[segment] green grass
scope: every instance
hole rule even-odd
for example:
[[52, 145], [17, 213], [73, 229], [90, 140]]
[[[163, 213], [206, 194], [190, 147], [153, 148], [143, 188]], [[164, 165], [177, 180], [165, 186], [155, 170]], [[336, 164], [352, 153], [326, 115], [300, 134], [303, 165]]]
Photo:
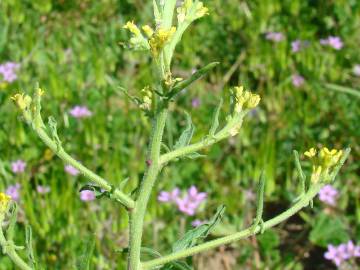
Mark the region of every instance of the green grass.
[[[155, 190], [170, 189], [176, 186], [186, 189], [193, 184], [210, 194], [206, 204], [196, 217], [207, 220], [220, 203], [227, 205], [226, 218], [213, 236], [237, 230], [250, 223], [255, 213], [255, 203], [245, 199], [245, 190], [256, 190], [256, 180], [263, 169], [267, 174], [265, 217], [271, 217], [289, 205], [299, 190], [295, 166], [291, 157], [293, 148], [302, 152], [313, 146], [353, 147], [351, 156], [335, 185], [341, 193], [336, 209], [328, 208], [317, 200], [313, 210], [305, 210], [282, 226], [267, 232], [255, 241], [244, 241], [229, 247], [224, 254], [235, 260], [234, 269], [265, 267], [272, 269], [307, 269], [314, 264], [318, 270], [334, 267], [322, 257], [327, 244], [336, 244], [349, 239], [360, 239], [359, 139], [360, 135], [359, 77], [352, 75], [352, 66], [360, 63], [358, 45], [360, 41], [360, 4], [356, 1], [254, 1], [215, 0], [206, 2], [211, 15], [196, 23], [185, 36], [175, 56], [175, 76], [186, 77], [194, 69], [215, 61], [222, 62], [210, 75], [190, 88], [171, 109], [174, 113], [168, 120], [165, 140], [170, 145], [176, 140], [185, 124], [185, 110], [191, 113], [196, 127], [195, 140], [207, 133], [213, 110], [222, 96], [228, 103], [230, 86], [242, 84], [260, 94], [263, 98], [260, 107], [252, 117], [248, 117], [240, 134], [229, 142], [224, 142], [205, 151], [206, 159], [180, 161], [166, 168], [161, 175]], [[81, 202], [77, 191], [87, 181], [81, 177], [72, 177], [64, 173], [62, 161], [46, 154], [47, 150], [26, 125], [21, 121], [9, 97], [19, 90], [31, 92], [37, 81], [46, 92], [43, 105], [45, 115], [52, 115], [57, 119], [59, 132], [66, 150], [115, 185], [129, 176], [128, 192], [136, 188], [145, 166], [145, 153], [150, 123], [119, 90], [120, 85], [134, 94], [151, 82], [152, 71], [149, 59], [140, 53], [129, 52], [122, 45], [128, 37], [121, 27], [129, 18], [141, 23], [149, 23], [151, 16], [151, 1], [120, 0], [84, 1], [19, 1], [3, 0], [0, 6], [0, 62], [12, 61], [21, 62], [18, 81], [0, 87], [0, 159], [6, 170], [0, 170], [0, 189], [5, 190], [7, 186], [18, 182], [22, 184], [20, 205], [21, 211], [17, 231], [17, 243], [23, 243], [25, 223], [32, 225], [36, 254], [40, 265], [46, 269], [73, 269], [84, 245], [91, 234], [96, 233], [97, 238], [93, 264], [99, 269], [124, 269], [124, 256], [119, 250], [127, 246], [127, 222], [125, 212], [106, 199], [88, 203]], [[154, 192], [146, 220], [144, 245], [165, 252], [186, 228], [190, 228], [193, 218], [187, 218], [171, 207], [158, 203]], [[87, 105], [95, 114], [89, 119], [79, 121], [69, 116], [69, 110], [76, 104]], [[320, 45], [318, 40], [329, 35], [341, 36], [345, 47], [338, 51]], [[18, 176], [11, 173], [10, 162], [20, 158], [28, 162], [26, 174]], [[284, 41], [274, 44], [263, 37], [267, 31], [280, 31], [286, 36]], [[309, 46], [297, 54], [291, 53], [291, 41], [296, 39], [309, 40]], [[301, 74], [306, 81], [303, 87], [295, 88], [291, 81], [292, 74]], [[44, 196], [37, 193], [35, 188], [38, 183], [50, 186], [52, 191]], [[13, 269], [12, 263], [4, 256], [0, 256], [0, 269]], [[198, 266], [205, 260], [202, 254], [193, 259], [194, 269], [211, 269]], [[337, 233], [327, 231], [324, 219], [331, 220]], [[200, 98], [200, 108], [191, 108], [192, 98]], [[295, 227], [300, 227], [292, 235], [286, 234]], [[303, 258], [307, 251], [310, 257]]]

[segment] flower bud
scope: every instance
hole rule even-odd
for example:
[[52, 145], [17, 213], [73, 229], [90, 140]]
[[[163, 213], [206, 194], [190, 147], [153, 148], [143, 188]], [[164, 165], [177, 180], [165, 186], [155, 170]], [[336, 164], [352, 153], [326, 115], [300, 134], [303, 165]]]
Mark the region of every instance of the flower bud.
[[11, 202], [11, 197], [4, 193], [0, 192], [0, 215], [4, 214], [7, 210], [10, 200]]
[[31, 97], [27, 95], [21, 94], [18, 93], [11, 97], [11, 98], [20, 109], [21, 110], [23, 111], [27, 109], [30, 105], [32, 101]]

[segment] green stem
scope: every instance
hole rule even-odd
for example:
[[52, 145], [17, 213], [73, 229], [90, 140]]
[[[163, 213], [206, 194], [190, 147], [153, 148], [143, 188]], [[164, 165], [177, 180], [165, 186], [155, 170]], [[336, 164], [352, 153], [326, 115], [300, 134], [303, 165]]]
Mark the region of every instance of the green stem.
[[[146, 262], [142, 263], [142, 270], [153, 269], [157, 266], [163, 265], [172, 261], [178, 260], [205, 251], [227, 244], [235, 242], [241, 239], [246, 238], [252, 235], [259, 233], [261, 229], [260, 224], [255, 228], [250, 227], [237, 233], [204, 243], [197, 246], [193, 247], [159, 258]], [[263, 229], [268, 229], [284, 221], [295, 214], [303, 208], [309, 205], [309, 203], [317, 194], [323, 185], [324, 184], [317, 184], [312, 186], [302, 199], [287, 210], [279, 215], [263, 223]]]
[[134, 207], [130, 213], [130, 230], [129, 249], [128, 270], [141, 270], [141, 247], [144, 219], [148, 202], [150, 197], [151, 192], [159, 172], [161, 169], [161, 165], [159, 161], [161, 144], [165, 125], [168, 111], [165, 109], [161, 109], [155, 117], [152, 135], [150, 143], [147, 162], [149, 165], [148, 169], [145, 174], [140, 187], [139, 194]]
[[16, 251], [13, 243], [9, 244], [5, 237], [2, 229], [2, 225], [0, 225], [0, 244], [3, 248], [3, 252], [12, 260], [14, 264], [18, 266], [21, 270], [32, 270], [34, 269], [29, 266], [28, 266], [26, 262], [18, 255]]
[[[112, 191], [112, 186], [104, 179], [87, 168], [83, 165], [77, 161], [64, 151], [64, 149], [54, 142], [48, 135], [42, 127], [34, 127], [34, 129], [37, 134], [46, 145], [61, 159], [66, 163], [71, 165], [77, 169], [86, 177], [98, 185], [103, 189], [107, 191]], [[113, 190], [114, 198], [119, 201], [129, 209], [131, 209], [134, 207], [135, 203], [131, 198], [118, 189]]]

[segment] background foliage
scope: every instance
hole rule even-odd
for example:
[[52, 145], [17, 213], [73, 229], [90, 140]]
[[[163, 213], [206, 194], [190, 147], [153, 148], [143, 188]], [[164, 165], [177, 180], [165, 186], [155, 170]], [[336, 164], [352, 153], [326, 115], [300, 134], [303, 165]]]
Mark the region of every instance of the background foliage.
[[[345, 93], [343, 88], [328, 87], [333, 84], [358, 92], [360, 79], [352, 73], [353, 65], [360, 63], [360, 3], [355, 0], [326, 1], [274, 0], [243, 1], [235, 0], [206, 2], [211, 14], [199, 21], [185, 36], [175, 56], [174, 74], [185, 78], [192, 70], [213, 61], [220, 61], [221, 65], [210, 76], [187, 91], [172, 108], [173, 113], [168, 122], [166, 141], [171, 145], [185, 124], [184, 110], [190, 112], [196, 125], [195, 140], [207, 132], [213, 110], [221, 96], [228, 100], [230, 86], [242, 84], [262, 95], [261, 106], [247, 120], [239, 136], [207, 150], [207, 158], [177, 162], [163, 171], [156, 190], [178, 188], [186, 189], [193, 184], [210, 196], [196, 218], [208, 219], [220, 203], [227, 205], [226, 218], [211, 237], [228, 233], [251, 223], [255, 208], [251, 192], [255, 190], [256, 180], [261, 170], [265, 169], [267, 175], [265, 216], [270, 218], [285, 209], [296, 196], [298, 184], [291, 153], [294, 148], [303, 151], [314, 145], [325, 145], [337, 148], [351, 146], [353, 150], [349, 161], [335, 185], [341, 191], [337, 205], [332, 208], [316, 200], [314, 208], [305, 210], [284, 224], [259, 236], [212, 253], [195, 256], [192, 261], [195, 269], [328, 269], [334, 266], [322, 257], [327, 245], [341, 243], [350, 239], [360, 240], [360, 214], [359, 161], [360, 116], [359, 95]], [[79, 199], [78, 191], [85, 179], [66, 174], [62, 163], [52, 155], [19, 119], [9, 97], [19, 90], [31, 91], [37, 81], [45, 91], [44, 115], [52, 115], [58, 120], [60, 133], [66, 149], [84, 163], [115, 184], [129, 176], [128, 191], [136, 187], [145, 165], [144, 155], [150, 126], [147, 118], [119, 92], [120, 85], [135, 93], [152, 81], [150, 59], [140, 53], [129, 52], [122, 46], [128, 37], [122, 27], [127, 20], [133, 18], [140, 24], [149, 23], [152, 17], [151, 1], [124, 0], [80, 1], [50, 0], [3, 0], [0, 4], [0, 62], [13, 61], [21, 64], [17, 80], [10, 84], [2, 83], [0, 87], [0, 185], [3, 190], [15, 183], [22, 184], [20, 204], [21, 212], [17, 237], [19, 242], [23, 242], [25, 223], [33, 227], [37, 259], [47, 269], [73, 269], [90, 234], [96, 233], [96, 247], [93, 259], [94, 269], [123, 269], [124, 255], [119, 251], [127, 245], [127, 222], [125, 213], [107, 200], [84, 202]], [[190, 225], [194, 218], [185, 217], [175, 209], [158, 203], [154, 192], [145, 227], [145, 246], [153, 246], [161, 252], [166, 252], [170, 246]], [[69, 116], [69, 110], [76, 105], [85, 105], [94, 113], [91, 118], [79, 120]], [[319, 40], [330, 35], [341, 37], [345, 45], [340, 51], [319, 44]], [[27, 161], [26, 174], [14, 175], [10, 169], [11, 162], [18, 159]], [[298, 53], [291, 53], [291, 42], [296, 39], [307, 40], [309, 45]], [[277, 43], [265, 39], [265, 35], [269, 30], [284, 33], [285, 40]], [[306, 79], [302, 87], [295, 87], [291, 82], [294, 74], [300, 74]], [[14, 269], [7, 257], [0, 257], [0, 269]], [[35, 192], [38, 184], [50, 186], [51, 192], [44, 195]], [[200, 106], [192, 106], [194, 99], [200, 100]]]

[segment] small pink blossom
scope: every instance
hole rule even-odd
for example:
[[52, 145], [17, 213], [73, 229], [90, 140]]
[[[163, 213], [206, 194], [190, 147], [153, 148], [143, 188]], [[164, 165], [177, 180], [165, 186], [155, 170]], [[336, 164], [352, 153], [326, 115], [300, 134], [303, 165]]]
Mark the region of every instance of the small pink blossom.
[[343, 261], [343, 255], [338, 248], [338, 247], [332, 245], [328, 245], [328, 250], [324, 255], [325, 258], [329, 260], [333, 261], [333, 262], [336, 266], [340, 266], [340, 265]]
[[180, 189], [178, 188], [174, 188], [171, 192], [161, 191], [158, 197], [158, 200], [161, 202], [175, 202], [178, 198], [180, 194]]
[[304, 77], [303, 77], [300, 75], [296, 74], [292, 76], [292, 83], [295, 87], [299, 88], [300, 87], [304, 84], [305, 80]]
[[19, 69], [20, 65], [20, 64], [13, 62], [7, 62], [5, 63], [0, 65], [0, 82], [3, 81], [11, 83], [17, 79], [17, 76], [16, 71]]
[[50, 192], [50, 190], [51, 190], [49, 186], [45, 186], [39, 185], [37, 187], [37, 192], [41, 194], [45, 194]]
[[280, 32], [268, 32], [265, 37], [268, 40], [275, 42], [279, 42], [283, 40], [284, 39], [284, 35]]
[[6, 194], [12, 198], [12, 200], [17, 201], [20, 199], [20, 190], [21, 186], [18, 182], [17, 184], [8, 186], [8, 187], [5, 192]]
[[12, 161], [11, 166], [12, 172], [16, 174], [19, 174], [24, 172], [26, 167], [26, 162], [25, 162], [22, 160], [17, 160], [13, 162]]
[[191, 103], [193, 108], [198, 108], [200, 106], [201, 102], [199, 98], [196, 98], [192, 99]]
[[92, 116], [92, 112], [85, 106], [81, 106], [77, 105], [70, 110], [70, 114], [75, 118], [81, 119], [79, 118], [84, 118]]
[[333, 186], [329, 185], [325, 185], [319, 192], [319, 196], [318, 194], [320, 201], [321, 201], [329, 205], [333, 206], [336, 204], [336, 200], [338, 196], [338, 192]]
[[71, 165], [66, 165], [64, 168], [65, 172], [73, 176], [76, 176], [81, 172]]
[[336, 50], [340, 50], [343, 46], [344, 45], [340, 37], [334, 36], [329, 36], [328, 38], [320, 40], [320, 44], [329, 46], [335, 49]]
[[80, 192], [80, 199], [83, 201], [91, 201], [95, 200], [96, 197], [94, 192], [90, 190], [84, 190]]
[[204, 200], [205, 202], [206, 196], [207, 198], [207, 193], [203, 192], [198, 192], [197, 187], [193, 186], [188, 189], [188, 191], [183, 198], [178, 198], [176, 201], [179, 211], [180, 211], [190, 216], [193, 216], [196, 212], [197, 209]]

